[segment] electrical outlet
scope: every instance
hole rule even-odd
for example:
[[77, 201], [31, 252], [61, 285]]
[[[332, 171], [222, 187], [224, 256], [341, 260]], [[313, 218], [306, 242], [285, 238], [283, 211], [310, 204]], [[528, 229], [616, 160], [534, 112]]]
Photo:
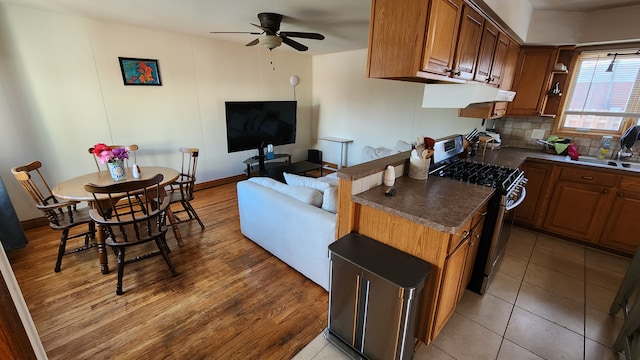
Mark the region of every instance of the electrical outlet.
[[531, 138], [534, 139], [541, 139], [544, 137], [545, 131], [542, 129], [535, 129], [532, 131]]

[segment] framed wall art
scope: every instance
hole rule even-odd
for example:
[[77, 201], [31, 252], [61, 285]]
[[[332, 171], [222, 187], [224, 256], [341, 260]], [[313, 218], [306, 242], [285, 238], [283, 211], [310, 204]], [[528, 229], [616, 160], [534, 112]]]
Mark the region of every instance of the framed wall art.
[[139, 85], [158, 86], [162, 85], [160, 75], [158, 60], [134, 58], [118, 57], [124, 85]]

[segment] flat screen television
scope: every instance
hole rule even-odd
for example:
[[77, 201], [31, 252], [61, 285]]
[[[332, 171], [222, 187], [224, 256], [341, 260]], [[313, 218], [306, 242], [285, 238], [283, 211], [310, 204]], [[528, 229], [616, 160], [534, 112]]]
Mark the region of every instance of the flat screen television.
[[296, 143], [297, 101], [227, 101], [225, 104], [228, 153], [256, 149], [262, 156], [263, 148], [270, 144], [275, 146]]

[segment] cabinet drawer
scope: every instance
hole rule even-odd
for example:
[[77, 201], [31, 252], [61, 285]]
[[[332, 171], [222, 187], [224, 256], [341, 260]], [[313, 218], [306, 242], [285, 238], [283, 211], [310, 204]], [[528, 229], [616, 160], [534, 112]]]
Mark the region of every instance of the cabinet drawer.
[[484, 223], [486, 217], [487, 211], [487, 204], [485, 204], [473, 217], [471, 223], [471, 228], [475, 228], [479, 223]]
[[603, 171], [592, 170], [581, 167], [563, 167], [560, 175], [560, 179], [575, 182], [589, 184], [593, 184], [612, 187], [616, 186], [619, 176], [614, 174], [610, 174]]
[[447, 255], [451, 255], [460, 244], [470, 236], [472, 221], [473, 223], [473, 219], [464, 224], [461, 228], [457, 233], [450, 236], [450, 240]]
[[640, 193], [640, 177], [637, 177], [623, 176], [620, 183], [620, 189], [623, 190], [628, 190], [638, 192]]

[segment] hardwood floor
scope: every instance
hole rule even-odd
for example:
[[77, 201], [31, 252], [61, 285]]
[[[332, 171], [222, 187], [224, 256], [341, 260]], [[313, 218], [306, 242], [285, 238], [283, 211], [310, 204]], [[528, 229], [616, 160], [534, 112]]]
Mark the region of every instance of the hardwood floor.
[[206, 227], [202, 233], [197, 223], [184, 224], [180, 227], [185, 245], [179, 248], [172, 233], [168, 232], [170, 255], [179, 275], [174, 278], [160, 256], [125, 267], [123, 296], [116, 295], [116, 261], [113, 253], [109, 252], [110, 274], [101, 275], [96, 248], [64, 257], [60, 274], [53, 271], [60, 234], [45, 227], [28, 230], [26, 234], [30, 242], [26, 248], [9, 252], [8, 256], [49, 358], [56, 359], [89, 358], [162, 359], [290, 359], [326, 327], [328, 294], [325, 290], [300, 274], [245, 237], [240, 232], [235, 187], [233, 183], [196, 192], [193, 204]]

